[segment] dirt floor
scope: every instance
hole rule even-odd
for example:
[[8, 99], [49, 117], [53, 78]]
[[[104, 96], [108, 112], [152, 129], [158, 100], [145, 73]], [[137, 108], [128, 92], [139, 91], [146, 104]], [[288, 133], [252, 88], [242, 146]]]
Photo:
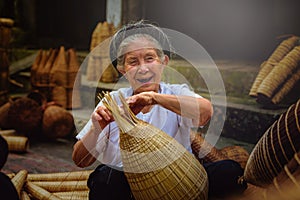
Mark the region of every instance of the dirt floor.
[[10, 152], [6, 163], [2, 170], [5, 173], [15, 173], [23, 169], [27, 170], [30, 173], [41, 173], [62, 172], [75, 171], [89, 169], [93, 169], [97, 164], [95, 162], [95, 166], [91, 166], [87, 168], [80, 168], [75, 165], [72, 160], [72, 155], [73, 145], [76, 140], [70, 139], [57, 139], [59, 140], [44, 142], [46, 141], [41, 141], [30, 143], [28, 151], [24, 153]]

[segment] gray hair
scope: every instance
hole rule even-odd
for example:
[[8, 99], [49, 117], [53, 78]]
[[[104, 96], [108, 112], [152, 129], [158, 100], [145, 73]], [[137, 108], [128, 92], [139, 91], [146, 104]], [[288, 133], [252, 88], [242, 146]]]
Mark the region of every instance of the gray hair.
[[165, 60], [164, 59], [164, 53], [161, 46], [159, 42], [151, 36], [147, 34], [136, 34], [129, 36], [122, 41], [118, 49], [117, 54], [117, 64], [118, 68], [123, 68], [124, 66], [126, 51], [126, 50], [131, 43], [138, 39], [142, 39], [140, 38], [147, 39], [152, 44], [154, 49], [155, 49], [157, 54], [161, 61]]

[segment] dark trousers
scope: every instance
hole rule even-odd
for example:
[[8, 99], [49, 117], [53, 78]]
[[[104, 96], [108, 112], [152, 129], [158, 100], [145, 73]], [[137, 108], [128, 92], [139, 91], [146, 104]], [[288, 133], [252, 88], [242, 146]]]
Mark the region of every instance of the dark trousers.
[[[105, 165], [99, 165], [95, 170], [90, 176], [88, 180], [88, 186], [90, 190], [89, 195], [89, 200], [122, 200], [130, 200], [134, 199], [132, 194], [130, 191], [130, 187], [126, 179], [124, 172], [119, 170], [113, 169]], [[239, 183], [238, 180], [243, 174], [243, 170], [240, 165], [240, 164], [232, 160], [224, 160], [203, 165], [206, 171], [208, 176], [209, 188], [209, 197], [223, 198], [229, 195], [238, 194], [243, 192], [247, 187], [247, 183]]]

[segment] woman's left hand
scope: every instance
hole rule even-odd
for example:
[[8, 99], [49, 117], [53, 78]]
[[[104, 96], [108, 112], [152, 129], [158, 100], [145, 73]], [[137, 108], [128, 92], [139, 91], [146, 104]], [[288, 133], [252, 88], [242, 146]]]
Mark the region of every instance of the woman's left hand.
[[144, 92], [134, 95], [130, 97], [126, 100], [129, 106], [133, 112], [135, 114], [139, 113], [144, 107], [156, 104], [157, 103], [154, 98], [155, 94], [155, 92], [151, 92], [153, 91], [149, 92]]

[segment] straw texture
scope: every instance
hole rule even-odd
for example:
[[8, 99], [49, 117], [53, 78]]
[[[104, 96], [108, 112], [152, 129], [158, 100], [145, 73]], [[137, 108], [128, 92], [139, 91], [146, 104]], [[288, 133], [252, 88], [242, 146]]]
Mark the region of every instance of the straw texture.
[[78, 191], [62, 192], [54, 192], [53, 194], [63, 199], [76, 200], [88, 200], [89, 198], [89, 190], [84, 190], [86, 191], [82, 190], [84, 191]]
[[72, 181], [87, 180], [89, 176], [93, 170], [85, 170], [81, 171], [63, 172], [54, 173], [42, 174], [28, 174], [27, 179], [27, 180], [32, 181]]
[[249, 158], [249, 152], [247, 150], [240, 146], [228, 146], [223, 148], [219, 151], [221, 152], [229, 159], [233, 160], [239, 163], [243, 169], [245, 169], [247, 162]]
[[290, 106], [286, 112], [280, 115], [279, 119], [274, 122], [264, 134], [254, 148], [250, 155], [245, 169], [244, 176], [245, 180], [248, 182], [258, 186], [265, 187], [272, 183], [273, 178], [277, 176], [282, 170], [284, 166], [300, 149], [300, 120], [299, 122], [300, 114], [300, 99], [298, 102]]
[[74, 127], [74, 120], [72, 114], [65, 109], [59, 106], [55, 105], [50, 105], [45, 109], [42, 121], [42, 127], [43, 133], [46, 137], [51, 138], [62, 138], [70, 134]]
[[22, 153], [27, 152], [29, 148], [29, 141], [28, 137], [22, 136], [3, 136], [3, 138], [7, 141], [8, 145], [8, 147], [9, 151], [13, 152], [17, 152]]
[[268, 75], [272, 70], [274, 66], [282, 60], [298, 42], [299, 38], [295, 36], [291, 36], [293, 37], [290, 37], [281, 42], [268, 59], [268, 60], [262, 63], [261, 66], [260, 70], [250, 90], [249, 95], [253, 97], [257, 97], [257, 91], [263, 81]]
[[207, 199], [208, 185], [207, 174], [203, 167], [194, 156], [190, 153], [180, 144], [176, 140], [157, 128], [147, 123], [136, 118], [127, 105], [124, 98], [120, 93], [119, 95], [124, 109], [122, 113], [116, 103], [109, 94], [105, 95], [104, 103], [111, 111], [120, 129], [120, 147], [123, 165], [123, 169], [135, 199]]
[[21, 195], [20, 200], [31, 200], [31, 199], [27, 193], [28, 192], [22, 191], [21, 190]]
[[20, 198], [21, 196], [21, 191], [25, 182], [27, 178], [28, 172], [25, 170], [20, 170], [11, 180], [11, 181], [15, 187], [19, 196]]
[[209, 143], [198, 133], [194, 131], [192, 131], [190, 132], [191, 144], [192, 150], [194, 154], [198, 159], [201, 162], [213, 162], [228, 159], [221, 151], [217, 149]]
[[87, 184], [87, 180], [80, 180], [78, 181], [32, 181], [34, 184], [48, 191], [49, 192], [60, 192], [67, 191], [84, 190], [88, 190]]
[[29, 193], [33, 198], [41, 200], [60, 200], [62, 199], [44, 189], [36, 185], [31, 182], [26, 182], [25, 187], [25, 191]]

